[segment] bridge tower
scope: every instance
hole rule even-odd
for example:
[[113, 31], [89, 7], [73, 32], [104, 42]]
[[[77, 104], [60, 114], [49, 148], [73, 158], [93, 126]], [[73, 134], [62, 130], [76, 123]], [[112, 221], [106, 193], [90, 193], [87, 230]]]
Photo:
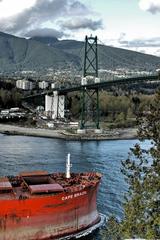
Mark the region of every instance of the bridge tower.
[[81, 82], [81, 116], [80, 129], [82, 130], [89, 127], [88, 122], [92, 117], [92, 122], [94, 123], [93, 127], [97, 129], [100, 129], [99, 122], [99, 89], [98, 87], [93, 90], [87, 88], [87, 84], [100, 82], [100, 80], [98, 77], [98, 61], [97, 36], [95, 37], [90, 36], [90, 37], [86, 36], [85, 39], [85, 48], [84, 61], [83, 76]]

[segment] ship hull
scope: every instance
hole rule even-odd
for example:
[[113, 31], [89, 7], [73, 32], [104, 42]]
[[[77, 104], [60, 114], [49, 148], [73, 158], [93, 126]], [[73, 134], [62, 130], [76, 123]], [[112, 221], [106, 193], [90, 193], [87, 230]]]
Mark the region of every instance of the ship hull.
[[16, 240], [20, 239], [27, 240], [34, 240], [57, 239], [60, 237], [72, 234], [78, 232], [91, 226], [97, 223], [100, 219], [96, 206], [96, 199], [98, 184], [87, 187], [80, 191], [75, 192], [71, 193], [67, 193], [63, 192], [55, 195], [46, 196], [44, 195], [27, 199], [0, 199], [0, 206], [2, 206], [0, 209], [0, 240]]

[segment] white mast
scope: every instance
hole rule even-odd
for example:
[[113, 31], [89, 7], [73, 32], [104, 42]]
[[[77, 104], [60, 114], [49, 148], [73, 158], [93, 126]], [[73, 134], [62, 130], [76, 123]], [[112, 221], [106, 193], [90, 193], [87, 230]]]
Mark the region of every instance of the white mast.
[[66, 161], [66, 178], [70, 178], [70, 170], [72, 166], [72, 164], [70, 162], [70, 153], [68, 153]]

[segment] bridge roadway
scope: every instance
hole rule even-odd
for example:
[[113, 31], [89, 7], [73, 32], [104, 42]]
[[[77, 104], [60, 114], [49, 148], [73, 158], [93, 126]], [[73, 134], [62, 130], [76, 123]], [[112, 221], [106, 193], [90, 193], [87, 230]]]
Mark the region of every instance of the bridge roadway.
[[34, 98], [39, 97], [37, 96], [49, 95], [53, 94], [53, 91], [58, 91], [59, 95], [64, 95], [70, 92], [73, 92], [82, 90], [84, 88], [91, 90], [100, 89], [109, 89], [110, 87], [117, 86], [133, 84], [146, 83], [152, 83], [150, 82], [160, 83], [160, 76], [158, 75], [149, 75], [151, 76], [134, 77], [121, 79], [106, 81], [84, 85], [75, 86], [73, 87], [65, 88], [59, 87], [51, 89], [53, 90], [44, 91], [40, 93], [28, 96], [23, 98], [25, 101], [25, 99]]

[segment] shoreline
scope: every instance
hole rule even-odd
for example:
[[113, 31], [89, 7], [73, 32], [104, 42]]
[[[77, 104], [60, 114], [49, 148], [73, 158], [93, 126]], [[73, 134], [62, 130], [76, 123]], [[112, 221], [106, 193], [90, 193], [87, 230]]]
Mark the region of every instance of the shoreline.
[[97, 134], [93, 132], [91, 132], [84, 134], [71, 133], [65, 130], [60, 129], [58, 130], [54, 130], [42, 128], [37, 128], [21, 127], [16, 125], [0, 124], [0, 133], [8, 135], [18, 135], [25, 136], [40, 137], [53, 138], [67, 140], [76, 140], [80, 141], [81, 140], [85, 140], [89, 141], [90, 140], [119, 140], [136, 139], [137, 137], [137, 128], [114, 129], [112, 130], [105, 130], [105, 133]]

